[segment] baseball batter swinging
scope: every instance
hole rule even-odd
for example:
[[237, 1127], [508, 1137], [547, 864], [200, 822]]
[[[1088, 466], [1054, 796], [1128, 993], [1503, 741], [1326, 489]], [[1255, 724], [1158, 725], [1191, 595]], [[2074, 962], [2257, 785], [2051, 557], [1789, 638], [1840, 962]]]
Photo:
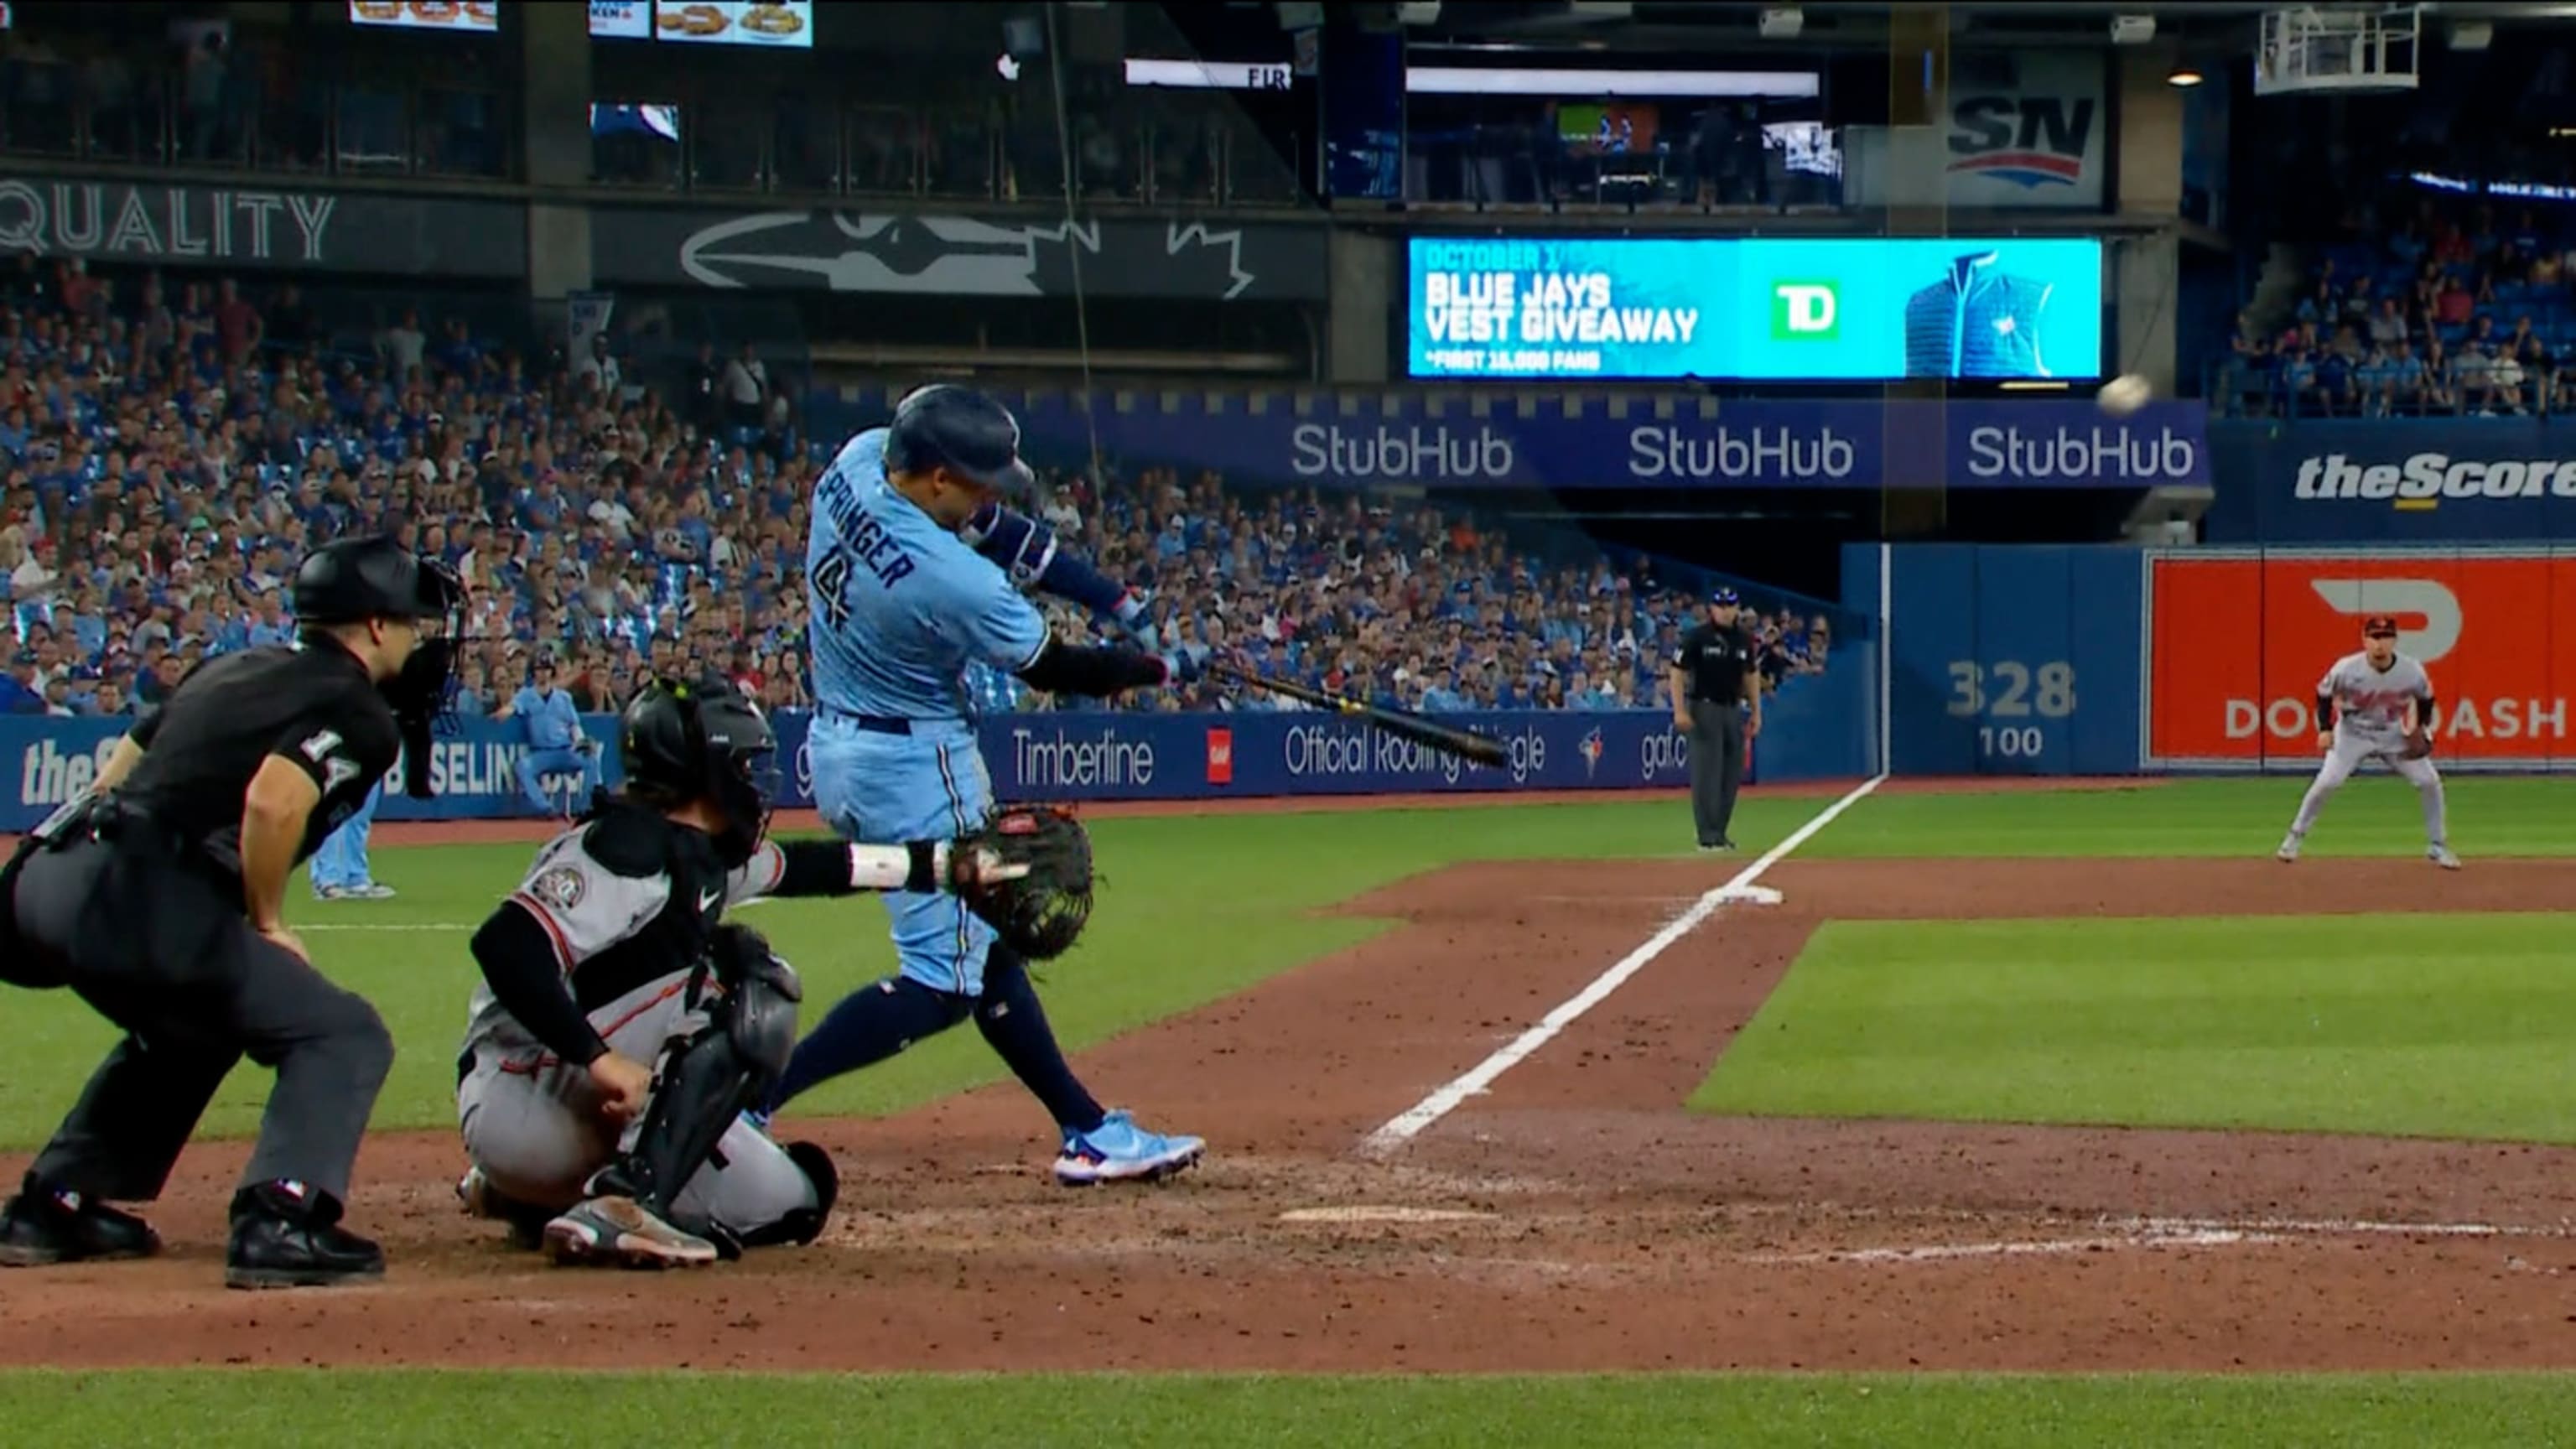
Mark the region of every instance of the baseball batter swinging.
[[[1191, 664], [1130, 647], [1077, 645], [1056, 638], [1005, 568], [961, 539], [961, 531], [1032, 491], [1034, 476], [1018, 455], [1019, 423], [998, 400], [962, 386], [930, 385], [903, 398], [888, 426], [853, 437], [816, 485], [809, 528], [807, 570], [817, 711], [811, 734], [816, 805], [836, 833], [859, 842], [971, 833], [995, 806], [962, 676], [972, 662], [1008, 671], [1042, 692], [1100, 697], [1190, 678]], [[843, 999], [799, 1046], [771, 1100], [773, 1110], [827, 1079], [876, 1063], [969, 1020], [1048, 1111], [1060, 1133], [1056, 1178], [1072, 1186], [1162, 1178], [1197, 1163], [1205, 1147], [1201, 1138], [1153, 1132], [1097, 1101], [1067, 1066], [1025, 969], [1028, 953], [953, 901], [908, 891], [887, 897], [900, 971]]]
[[2324, 807], [2365, 759], [2380, 758], [2418, 790], [2428, 840], [2427, 859], [2445, 869], [2459, 870], [2461, 862], [2447, 845], [2445, 800], [2441, 779], [2429, 756], [2437, 712], [2434, 688], [2420, 661], [2397, 650], [2398, 629], [2392, 616], [2374, 615], [2364, 619], [2364, 649], [2336, 660], [2317, 685], [2318, 745], [2326, 757], [2276, 855], [2284, 864], [2297, 861], [2304, 841]]
[[759, 1245], [809, 1242], [821, 1231], [836, 1196], [837, 1176], [829, 1157], [812, 1143], [776, 1144], [747, 1114], [785, 1068], [797, 1028], [798, 978], [755, 931], [719, 923], [726, 907], [757, 896], [816, 896], [899, 889], [973, 891], [1026, 869], [974, 840], [869, 847], [763, 838], [777, 779], [775, 735], [757, 707], [723, 679], [657, 682], [634, 700], [620, 723], [626, 786], [541, 850], [524, 882], [480, 928], [471, 946], [482, 971], [459, 1069], [459, 1122], [473, 1167], [458, 1188], [469, 1212], [510, 1223], [521, 1246], [547, 1245], [560, 1262], [694, 1267]]

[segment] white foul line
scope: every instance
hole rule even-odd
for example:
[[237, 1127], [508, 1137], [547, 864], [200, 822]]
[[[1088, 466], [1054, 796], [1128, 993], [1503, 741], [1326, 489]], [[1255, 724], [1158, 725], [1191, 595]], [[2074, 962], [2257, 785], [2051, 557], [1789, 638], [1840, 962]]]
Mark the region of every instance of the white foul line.
[[1881, 773], [1856, 786], [1721, 886], [1700, 896], [1687, 910], [1535, 1025], [1468, 1071], [1372, 1132], [1362, 1143], [1362, 1153], [1380, 1156], [1406, 1143], [1473, 1096], [1484, 1093], [1499, 1076], [1529, 1056], [1609, 996], [1676, 942], [1711, 917], [1725, 904], [1883, 783], [1887, 776]]

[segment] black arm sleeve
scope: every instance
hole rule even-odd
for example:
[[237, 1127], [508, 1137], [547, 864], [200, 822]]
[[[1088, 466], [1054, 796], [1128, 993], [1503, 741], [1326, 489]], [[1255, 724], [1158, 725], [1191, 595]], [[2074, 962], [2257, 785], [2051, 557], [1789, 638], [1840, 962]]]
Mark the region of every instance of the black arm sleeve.
[[2335, 719], [2335, 713], [2332, 695], [2321, 694], [2316, 697], [2316, 709], [2320, 733], [2333, 729]]
[[1127, 690], [1159, 686], [1167, 682], [1168, 672], [1161, 658], [1120, 646], [1073, 646], [1051, 638], [1019, 676], [1034, 688], [1050, 693], [1103, 697]]
[[2433, 733], [2438, 714], [2438, 700], [2434, 694], [2428, 693], [2418, 701], [2417, 721], [2420, 727], [2428, 734]]
[[505, 902], [476, 933], [470, 947], [497, 1001], [551, 1053], [572, 1065], [585, 1067], [610, 1050], [574, 998], [552, 942], [534, 915], [514, 902]]
[[[783, 861], [779, 881], [770, 893], [780, 897], [848, 895], [863, 889], [854, 881], [851, 846], [838, 841], [775, 842]], [[908, 843], [910, 873], [902, 889], [925, 894], [939, 889], [934, 868], [935, 845], [925, 840]]]
[[148, 750], [161, 727], [164, 716], [164, 707], [156, 705], [146, 709], [128, 732], [128, 737], [132, 739], [139, 748]]

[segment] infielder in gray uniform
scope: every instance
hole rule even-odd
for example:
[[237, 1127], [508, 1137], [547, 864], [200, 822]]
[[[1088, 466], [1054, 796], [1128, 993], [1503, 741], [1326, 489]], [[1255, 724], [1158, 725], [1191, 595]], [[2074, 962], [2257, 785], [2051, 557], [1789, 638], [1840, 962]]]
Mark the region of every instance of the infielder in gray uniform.
[[2336, 660], [2317, 685], [2318, 745], [2326, 757], [2276, 855], [2284, 864], [2297, 861], [2305, 838], [2325, 805], [2365, 759], [2379, 758], [2418, 789], [2428, 841], [2427, 858], [2444, 869], [2460, 869], [2461, 861], [2447, 846], [2445, 800], [2440, 776], [2428, 756], [2437, 709], [2434, 688], [2420, 661], [2397, 651], [2397, 625], [2391, 616], [2375, 615], [2364, 619], [2364, 650]]
[[831, 1160], [813, 1143], [776, 1144], [748, 1114], [774, 1084], [794, 1045], [799, 981], [756, 932], [719, 922], [726, 907], [755, 897], [953, 889], [1008, 877], [1015, 868], [973, 841], [874, 846], [765, 840], [777, 744], [759, 709], [723, 680], [657, 683], [637, 698], [620, 722], [626, 788], [543, 848], [522, 884], [477, 932], [472, 945], [482, 975], [459, 1068], [459, 1121], [472, 1168], [457, 1189], [469, 1212], [508, 1222], [522, 1246], [548, 1246], [559, 1261], [690, 1267], [766, 1244], [810, 1242], [821, 1231], [837, 1191]]

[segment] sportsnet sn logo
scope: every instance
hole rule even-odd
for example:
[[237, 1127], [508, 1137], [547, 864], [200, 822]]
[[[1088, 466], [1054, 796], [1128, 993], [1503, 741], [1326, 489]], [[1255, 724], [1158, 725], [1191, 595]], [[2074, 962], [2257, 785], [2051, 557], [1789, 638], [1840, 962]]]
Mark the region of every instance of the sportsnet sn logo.
[[2096, 101], [2090, 97], [2068, 98], [2039, 95], [1998, 94], [1965, 97], [1954, 106], [1952, 131], [1947, 144], [1953, 159], [1947, 169], [1950, 175], [1985, 175], [2032, 190], [2045, 186], [2073, 186], [2081, 179], [2095, 121]]

